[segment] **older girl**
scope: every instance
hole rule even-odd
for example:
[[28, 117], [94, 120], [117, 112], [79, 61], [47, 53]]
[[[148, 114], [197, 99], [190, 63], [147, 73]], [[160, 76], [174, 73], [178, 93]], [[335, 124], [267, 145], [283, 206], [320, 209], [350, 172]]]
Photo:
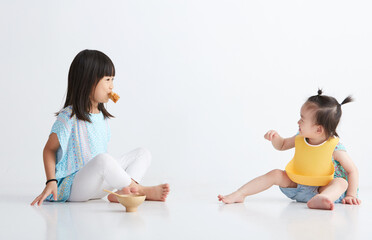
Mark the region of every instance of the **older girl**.
[[[107, 195], [102, 189], [119, 189], [118, 193], [138, 192], [147, 195], [146, 200], [154, 200], [165, 201], [169, 191], [169, 184], [146, 187], [139, 184], [151, 162], [151, 155], [147, 149], [139, 148], [134, 150], [117, 159], [107, 153], [107, 146], [111, 135], [107, 119], [113, 117], [106, 109], [103, 103], [107, 103], [114, 86], [115, 68], [110, 58], [100, 51], [92, 50], [83, 50], [76, 56], [71, 64], [68, 76], [68, 87], [66, 99], [63, 109], [57, 113], [57, 119], [53, 125], [49, 138], [44, 148], [43, 157], [46, 176], [46, 185], [43, 191], [30, 205], [41, 204], [45, 199], [49, 201], [84, 201], [101, 198]], [[111, 193], [107, 199], [112, 202], [118, 202]]]

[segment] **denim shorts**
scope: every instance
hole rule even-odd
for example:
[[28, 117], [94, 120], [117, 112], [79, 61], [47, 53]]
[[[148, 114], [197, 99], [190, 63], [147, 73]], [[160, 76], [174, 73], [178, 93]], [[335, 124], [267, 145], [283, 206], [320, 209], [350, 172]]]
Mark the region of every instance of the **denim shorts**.
[[[319, 193], [318, 191], [319, 187], [317, 186], [309, 186], [305, 185], [297, 184], [297, 188], [285, 188], [279, 187], [282, 192], [289, 198], [298, 202], [304, 202], [306, 203], [312, 198]], [[347, 195], [345, 191], [334, 203], [341, 203], [343, 198]]]

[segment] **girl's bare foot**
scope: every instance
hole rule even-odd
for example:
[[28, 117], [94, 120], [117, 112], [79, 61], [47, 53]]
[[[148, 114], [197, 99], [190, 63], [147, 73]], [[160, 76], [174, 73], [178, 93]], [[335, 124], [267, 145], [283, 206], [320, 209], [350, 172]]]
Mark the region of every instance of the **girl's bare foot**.
[[[138, 188], [136, 187], [126, 187], [118, 191], [116, 191], [116, 193], [122, 195], [129, 194], [133, 193], [132, 194], [138, 193]], [[108, 197], [107, 197], [110, 202], [113, 202], [118, 203], [118, 201], [115, 195], [113, 194], [109, 194]]]
[[226, 204], [235, 203], [240, 203], [244, 202], [245, 197], [238, 192], [237, 191], [225, 196], [221, 195], [218, 195], [218, 199]]
[[159, 184], [161, 185], [153, 186], [144, 186], [138, 185], [139, 193], [142, 194], [146, 195], [146, 200], [155, 201], [165, 201], [170, 191], [169, 184]]
[[308, 201], [307, 206], [312, 209], [320, 209], [329, 210], [333, 210], [334, 206], [334, 203], [329, 199], [325, 196], [320, 194], [315, 195], [313, 198]]

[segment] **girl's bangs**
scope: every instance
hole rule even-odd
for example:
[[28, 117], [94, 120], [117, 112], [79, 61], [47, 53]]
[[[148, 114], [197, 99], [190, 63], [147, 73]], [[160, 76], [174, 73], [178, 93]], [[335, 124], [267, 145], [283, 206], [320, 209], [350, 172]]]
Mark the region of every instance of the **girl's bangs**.
[[112, 62], [106, 62], [104, 66], [103, 72], [103, 76], [101, 77], [106, 76], [115, 76], [115, 68]]

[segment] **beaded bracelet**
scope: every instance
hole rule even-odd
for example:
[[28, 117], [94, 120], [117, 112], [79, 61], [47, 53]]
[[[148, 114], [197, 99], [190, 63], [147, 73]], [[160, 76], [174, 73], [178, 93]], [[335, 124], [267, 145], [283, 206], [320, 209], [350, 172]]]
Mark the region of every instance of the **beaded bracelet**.
[[57, 183], [58, 183], [58, 180], [56, 179], [50, 179], [46, 181], [46, 186], [49, 182], [54, 181]]

